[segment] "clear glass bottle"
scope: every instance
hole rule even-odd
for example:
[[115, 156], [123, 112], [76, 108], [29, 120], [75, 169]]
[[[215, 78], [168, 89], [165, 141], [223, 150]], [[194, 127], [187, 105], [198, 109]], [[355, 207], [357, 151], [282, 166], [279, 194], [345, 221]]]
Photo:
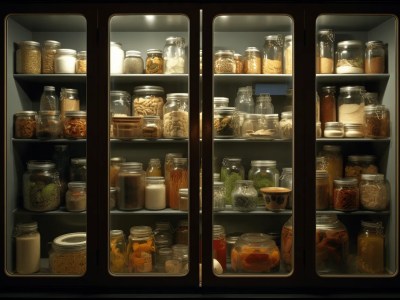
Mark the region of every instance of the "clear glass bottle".
[[182, 37], [178, 37], [172, 36], [167, 38], [163, 49], [164, 69], [164, 74], [185, 74], [185, 39]]
[[338, 99], [338, 121], [344, 123], [353, 123], [364, 124], [364, 116], [365, 104], [363, 95], [365, 90], [364, 87], [356, 86], [348, 86], [340, 88], [340, 93]]
[[359, 209], [360, 205], [358, 180], [355, 178], [340, 178], [334, 179], [333, 202], [333, 209], [341, 211], [354, 211]]
[[225, 190], [224, 183], [220, 181], [214, 181], [213, 184], [213, 211], [221, 211], [225, 210]]
[[136, 86], [133, 92], [134, 96], [132, 110], [132, 115], [137, 116], [142, 116], [153, 115], [158, 116], [162, 119], [163, 118], [164, 96], [164, 88], [160, 86], [144, 85], [146, 86]]
[[69, 177], [70, 181], [82, 181], [86, 182], [87, 178], [87, 162], [86, 158], [71, 158], [70, 165], [70, 175]]
[[389, 188], [387, 180], [386, 181], [383, 174], [362, 174], [360, 184], [360, 201], [361, 207], [367, 210], [378, 211], [382, 211], [388, 209], [389, 205]]
[[214, 131], [214, 138], [234, 138], [238, 136], [240, 131], [239, 124], [239, 117], [235, 107], [219, 107], [214, 109], [213, 125]]
[[109, 269], [111, 273], [125, 273], [127, 270], [127, 259], [126, 254], [127, 244], [123, 230], [118, 229], [110, 231], [110, 255], [109, 260], [110, 262]]
[[280, 242], [281, 249], [280, 253], [283, 264], [284, 267], [287, 272], [291, 272], [293, 264], [293, 217], [291, 216], [284, 224], [281, 230], [281, 244]]
[[169, 191], [168, 200], [168, 206], [172, 209], [179, 209], [179, 189], [188, 188], [188, 182], [189, 178], [188, 171], [188, 158], [173, 158], [173, 167], [169, 174], [169, 180], [168, 185], [169, 183], [168, 193]]
[[57, 74], [75, 74], [76, 64], [76, 59], [77, 51], [73, 49], [57, 49], [56, 52], [54, 60], [54, 72]]
[[329, 190], [328, 172], [324, 170], [316, 170], [316, 210], [325, 210], [330, 208], [329, 194]]
[[128, 264], [128, 272], [135, 273], [147, 273], [153, 271], [153, 264], [155, 252], [155, 242], [154, 237], [151, 226], [132, 226], [130, 229], [130, 234], [128, 238], [127, 256]]
[[379, 74], [384, 73], [385, 69], [385, 47], [382, 41], [368, 41], [365, 45], [365, 73], [368, 74]]
[[18, 43], [18, 48], [16, 51], [16, 73], [21, 74], [41, 74], [41, 54], [40, 43], [33, 41], [22, 41]]
[[125, 91], [113, 90], [111, 91], [110, 92], [110, 109], [111, 117], [117, 116], [116, 117], [130, 116], [132, 111], [131, 102], [131, 98], [129, 93]]
[[265, 37], [263, 52], [262, 73], [265, 74], [282, 74], [283, 70], [283, 45], [284, 43], [282, 35], [269, 35]]
[[127, 50], [126, 53], [123, 64], [123, 73], [126, 74], [142, 74], [144, 71], [144, 62], [141, 56], [141, 52], [136, 50]]
[[389, 129], [390, 127], [389, 112], [385, 105], [366, 105], [364, 111], [365, 115], [364, 124], [364, 132], [366, 138], [387, 138], [390, 136]]
[[60, 97], [60, 105], [61, 119], [64, 119], [66, 110], [67, 111], [79, 111], [80, 109], [80, 100], [78, 94], [78, 89], [61, 88]]
[[274, 108], [270, 94], [266, 93], [260, 93], [258, 97], [256, 99], [256, 103], [255, 108], [254, 110], [255, 114], [273, 114], [274, 112]]
[[279, 177], [280, 175], [278, 170], [276, 167], [276, 161], [272, 160], [251, 160], [251, 167], [248, 172], [248, 179], [253, 181], [255, 189], [257, 190], [258, 198], [258, 205], [264, 206], [264, 201], [262, 193], [260, 192], [260, 188], [264, 187], [268, 187], [279, 186]]
[[163, 134], [164, 138], [172, 138], [176, 139], [187, 138], [189, 137], [189, 108], [188, 104], [189, 98], [187, 93], [172, 93], [167, 95], [167, 101], [163, 108]]
[[318, 68], [317, 66], [318, 73], [323, 74], [334, 74], [334, 63], [335, 53], [334, 49], [335, 39], [335, 32], [331, 29], [325, 29], [320, 31], [319, 29], [317, 38], [318, 46], [318, 51], [319, 57], [317, 58]]
[[164, 62], [163, 56], [163, 52], [161, 50], [157, 49], [149, 49], [145, 52], [147, 53], [145, 69], [145, 73], [148, 74], [163, 74]]
[[251, 86], [247, 86], [243, 87], [239, 87], [237, 93], [237, 95], [235, 99], [235, 106], [238, 112], [249, 113], [251, 114], [254, 113], [254, 100], [252, 96], [252, 90]]
[[165, 181], [164, 177], [158, 176], [152, 177], [146, 177], [145, 196], [145, 200], [144, 207], [149, 210], [160, 210], [165, 209], [167, 205], [166, 198], [166, 194]]
[[59, 105], [59, 100], [56, 94], [55, 93], [55, 87], [53, 86], [44, 86], [42, 94], [40, 100], [40, 111], [58, 111], [60, 110]]
[[63, 134], [64, 138], [71, 139], [85, 139], [87, 136], [87, 116], [86, 111], [68, 111], [66, 112], [65, 113], [65, 117], [63, 121]]
[[226, 261], [227, 257], [227, 246], [226, 241], [225, 228], [221, 225], [214, 224], [213, 227], [213, 243], [212, 241], [213, 247], [213, 258], [217, 260], [221, 265], [224, 271], [226, 271], [227, 266]]
[[68, 190], [67, 190], [65, 198], [66, 202], [66, 210], [72, 212], [77, 212], [86, 211], [87, 204], [86, 187], [86, 182], [73, 181], [68, 183]]
[[254, 211], [258, 205], [258, 193], [256, 189], [252, 180], [238, 180], [235, 182], [235, 186], [232, 192], [232, 209], [237, 211], [246, 212]]
[[234, 57], [234, 51], [232, 50], [220, 50], [215, 53], [214, 58], [214, 73], [217, 74], [235, 74], [236, 72], [236, 63]]
[[60, 42], [52, 40], [47, 40], [43, 42], [43, 43], [41, 51], [41, 60], [42, 66], [41, 64], [42, 71], [41, 69], [42, 74], [55, 74], [54, 63], [56, 51], [60, 48], [61, 44]]
[[62, 127], [60, 117], [60, 111], [40, 111], [37, 117], [36, 126], [36, 134], [37, 138], [42, 139], [57, 139], [61, 137]]
[[280, 175], [279, 182], [279, 186], [287, 188], [291, 190], [288, 201], [287, 208], [292, 208], [293, 206], [293, 191], [292, 193], [293, 185], [293, 172], [291, 167], [289, 168], [282, 168], [281, 177]]
[[232, 205], [232, 192], [235, 187], [236, 180], [243, 180], [245, 177], [244, 165], [243, 167], [241, 158], [224, 158], [221, 168], [221, 181], [224, 182], [225, 192], [225, 200], [227, 205]]
[[87, 51], [79, 51], [77, 54], [75, 70], [75, 73], [80, 74], [86, 74], [87, 72]]
[[286, 112], [282, 112], [281, 115], [281, 119], [279, 122], [279, 130], [281, 139], [291, 139], [293, 135], [293, 128], [292, 115], [292, 111], [288, 111]]
[[161, 163], [160, 159], [158, 158], [150, 158], [146, 171], [146, 177], [158, 177], [162, 176]]
[[179, 205], [178, 209], [182, 211], [187, 211], [189, 210], [190, 200], [189, 193], [189, 189], [187, 188], [180, 188], [179, 191]]
[[261, 74], [261, 55], [259, 49], [256, 48], [258, 47], [247, 47], [245, 51], [244, 60], [244, 73], [247, 74]]
[[358, 40], [349, 40], [347, 41], [342, 41], [337, 44], [336, 67], [336, 74], [360, 74], [364, 73], [364, 47], [362, 41]]
[[134, 162], [127, 162], [125, 163], [121, 163], [119, 172], [117, 178], [117, 187], [119, 191], [118, 203], [117, 205], [119, 210], [127, 210], [125, 211], [143, 209], [145, 202], [145, 172], [142, 167], [142, 163]]
[[126, 162], [126, 158], [124, 157], [113, 157], [111, 158], [110, 159], [110, 172], [109, 176], [110, 180], [110, 187], [116, 187], [117, 185], [117, 179], [118, 173], [120, 169], [120, 164]]
[[125, 56], [125, 52], [122, 48], [122, 44], [120, 43], [111, 41], [110, 44], [110, 57], [109, 64], [110, 74], [123, 74], [123, 64]]
[[38, 231], [38, 222], [31, 222], [29, 223], [17, 223], [15, 230], [15, 249], [16, 253], [15, 257], [16, 267], [16, 273], [23, 275], [27, 275], [35, 273], [40, 270], [40, 250], [41, 252], [40, 241], [41, 237]]
[[322, 132], [324, 131], [326, 122], [335, 122], [337, 121], [336, 110], [337, 108], [335, 92], [336, 94], [336, 87], [334, 86], [325, 86], [321, 88], [320, 109], [320, 114], [321, 128]]
[[36, 138], [36, 129], [37, 115], [38, 115], [36, 111], [21, 111], [14, 114], [14, 138], [21, 139], [32, 139]]

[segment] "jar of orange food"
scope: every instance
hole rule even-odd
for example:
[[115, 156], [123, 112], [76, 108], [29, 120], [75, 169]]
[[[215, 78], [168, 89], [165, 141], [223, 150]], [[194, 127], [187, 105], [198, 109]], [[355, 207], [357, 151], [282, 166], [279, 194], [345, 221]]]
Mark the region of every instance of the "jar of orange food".
[[130, 229], [130, 233], [128, 241], [127, 253], [128, 259], [128, 271], [132, 273], [145, 273], [153, 271], [153, 257], [155, 253], [155, 244], [153, 232], [151, 227], [147, 226], [132, 226]]

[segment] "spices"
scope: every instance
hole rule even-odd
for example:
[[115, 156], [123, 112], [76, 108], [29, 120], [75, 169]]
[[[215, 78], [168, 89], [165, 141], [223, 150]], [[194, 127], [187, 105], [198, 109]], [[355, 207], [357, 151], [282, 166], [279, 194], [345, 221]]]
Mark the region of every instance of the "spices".
[[73, 89], [61, 88], [60, 97], [60, 103], [61, 119], [64, 119], [65, 115], [65, 112], [70, 111], [79, 111], [80, 109], [80, 101], [78, 95], [78, 91], [77, 89]]
[[144, 206], [146, 209], [153, 210], [160, 210], [165, 209], [167, 204], [166, 201], [166, 194], [165, 181], [164, 177], [146, 177], [145, 195], [145, 199]]
[[142, 138], [143, 117], [141, 116], [132, 116], [130, 117], [114, 117], [112, 118], [113, 126], [113, 134], [114, 138], [125, 140], [127, 139]]
[[163, 122], [163, 132], [164, 138], [176, 138], [174, 139], [188, 138], [189, 134], [189, 114], [188, 101], [189, 101], [187, 93], [172, 93], [167, 95], [167, 102], [164, 106], [163, 111], [164, 115]]
[[18, 43], [18, 48], [16, 52], [16, 73], [21, 74], [41, 74], [41, 56], [40, 43], [33, 41], [22, 41]]
[[340, 88], [340, 93], [338, 101], [338, 121], [344, 123], [344, 124], [349, 123], [359, 123], [364, 124], [364, 105], [365, 107], [363, 96], [364, 91], [364, 87], [356, 86], [347, 86]]
[[248, 179], [253, 181], [253, 182], [258, 194], [258, 205], [264, 206], [264, 201], [263, 196], [259, 188], [266, 187], [279, 186], [279, 172], [276, 168], [276, 161], [270, 160], [251, 160], [251, 167], [248, 173]]
[[236, 180], [234, 189], [232, 191], [232, 209], [237, 211], [246, 212], [254, 211], [257, 207], [258, 201], [258, 195], [257, 191], [254, 186], [253, 180]]
[[244, 63], [244, 73], [247, 74], [261, 74], [261, 58], [260, 51], [255, 47], [249, 47], [245, 50]]
[[240, 74], [244, 73], [244, 64], [243, 59], [241, 54], [237, 53], [234, 54], [234, 59], [236, 66], [236, 74]]
[[384, 45], [382, 41], [369, 41], [364, 45], [366, 46], [365, 53], [365, 73], [368, 74], [375, 74], [384, 73], [385, 69], [385, 52]]
[[59, 100], [55, 93], [55, 87], [53, 86], [44, 86], [43, 91], [41, 95], [40, 102], [40, 111], [47, 111], [45, 110], [51, 111], [51, 110], [55, 111], [59, 111]]
[[336, 70], [336, 74], [360, 74], [364, 73], [364, 51], [362, 42], [358, 40], [350, 40], [348, 41], [343, 41], [338, 43], [337, 47]]
[[326, 122], [325, 125], [324, 133], [324, 137], [329, 138], [339, 138], [344, 137], [344, 127], [343, 123], [339, 122]]
[[76, 66], [75, 73], [80, 74], [86, 74], [87, 70], [87, 52], [85, 51], [80, 51], [77, 53]]
[[66, 193], [66, 210], [72, 212], [78, 212], [85, 211], [86, 209], [87, 204], [86, 187], [86, 182], [83, 182], [76, 181], [72, 182], [68, 182], [68, 189]]
[[364, 137], [364, 131], [363, 124], [353, 123], [346, 123], [348, 124], [344, 124], [344, 137], [351, 138], [360, 138]]
[[158, 116], [163, 119], [164, 95], [164, 87], [158, 86], [144, 85], [146, 86], [136, 86], [133, 91], [134, 95], [133, 105], [132, 110], [134, 116], [144, 116], [151, 115]]
[[284, 41], [284, 50], [283, 54], [284, 62], [284, 74], [292, 74], [292, 66], [293, 56], [293, 52], [292, 35], [286, 35]]
[[173, 168], [171, 171], [170, 169], [168, 185], [169, 183], [168, 193], [169, 191], [168, 200], [168, 206], [173, 209], [179, 209], [179, 189], [184, 188], [188, 188], [188, 179], [189, 181], [187, 165], [188, 158], [173, 158]]
[[292, 112], [290, 111], [286, 111], [288, 112], [282, 112], [281, 115], [281, 119], [279, 123], [279, 130], [281, 139], [291, 139], [293, 134], [292, 117]]
[[70, 181], [82, 181], [86, 182], [87, 176], [87, 163], [86, 158], [71, 158], [70, 167], [70, 175], [69, 177]]
[[213, 211], [221, 211], [225, 210], [225, 188], [223, 182], [219, 181], [214, 181], [213, 186]]
[[126, 51], [126, 55], [123, 64], [123, 73], [126, 74], [142, 74], [144, 70], [144, 64], [143, 60], [141, 56], [141, 52], [140, 51], [132, 50], [128, 50], [130, 51]]
[[215, 138], [233, 138], [238, 136], [239, 132], [239, 120], [238, 115], [235, 107], [219, 107], [214, 109], [214, 118], [213, 122], [214, 130], [214, 134]]
[[37, 118], [36, 125], [36, 134], [37, 138], [42, 139], [55, 139], [60, 138], [61, 132], [61, 123], [59, 111], [40, 111]]
[[283, 68], [283, 39], [281, 35], [267, 35], [265, 39], [263, 50], [263, 54], [262, 71], [263, 74], [282, 74]]
[[56, 52], [54, 62], [54, 72], [57, 74], [73, 74], [75, 73], [76, 63], [76, 50], [72, 49], [57, 49]]
[[292, 270], [293, 262], [293, 217], [291, 216], [284, 224], [281, 231], [281, 256], [284, 267], [288, 273]]
[[14, 114], [14, 137], [18, 139], [31, 139], [36, 137], [36, 123], [37, 113], [34, 111], [22, 111]]
[[378, 211], [386, 210], [389, 205], [389, 192], [388, 185], [384, 178], [384, 174], [362, 174], [360, 184], [360, 201], [362, 208], [369, 210]]
[[326, 87], [322, 87], [321, 93], [320, 106], [320, 112], [321, 130], [324, 131], [326, 122], [335, 122], [337, 121], [336, 112], [336, 96], [335, 98], [336, 87], [332, 86], [324, 86]]
[[329, 193], [328, 188], [329, 190], [328, 173], [328, 172], [324, 170], [316, 170], [316, 209], [319, 210], [323, 210], [328, 209], [330, 208]]
[[162, 55], [162, 51], [158, 49], [148, 49], [147, 52], [146, 62], [145, 73], [148, 74], [163, 74], [163, 67], [164, 61]]
[[149, 161], [148, 166], [146, 170], [146, 177], [158, 177], [162, 176], [161, 168], [161, 164], [160, 159], [156, 158], [151, 158]]
[[121, 163], [121, 168], [118, 174], [117, 181], [117, 187], [119, 190], [118, 204], [117, 205], [119, 210], [138, 210], [143, 208], [145, 201], [145, 172], [142, 168], [142, 164], [137, 162], [128, 162], [126, 163]]
[[235, 187], [236, 180], [242, 180], [245, 178], [244, 169], [241, 158], [224, 158], [221, 168], [221, 181], [224, 182], [225, 192], [225, 200], [228, 205], [232, 204], [232, 192]]
[[153, 258], [155, 251], [155, 244], [154, 237], [152, 232], [152, 228], [148, 226], [132, 226], [130, 229], [130, 234], [128, 240], [127, 256], [128, 260], [128, 271], [134, 273], [145, 273], [153, 271]]
[[[236, 63], [234, 57], [234, 51], [232, 50], [220, 50], [215, 53], [214, 64], [214, 73], [217, 74], [233, 74], [237, 73], [236, 68]], [[243, 73], [244, 71], [244, 64], [243, 66]]]
[[127, 266], [126, 251], [127, 247], [124, 232], [121, 230], [110, 230], [110, 246], [109, 259], [110, 263], [109, 268], [111, 273], [125, 273], [127, 270]]
[[378, 172], [378, 168], [375, 162], [376, 158], [375, 156], [369, 155], [352, 155], [347, 157], [347, 163], [345, 167], [345, 177], [354, 177], [358, 179], [359, 183], [361, 179], [361, 174], [377, 174]]
[[227, 250], [226, 236], [225, 235], [225, 229], [222, 225], [218, 225], [214, 224], [213, 227], [213, 243], [212, 241], [213, 247], [212, 245], [213, 251], [213, 258], [217, 260], [220, 264], [225, 272], [226, 268]]
[[365, 120], [364, 124], [365, 136], [367, 138], [385, 138], [389, 137], [389, 131], [390, 125], [389, 116], [389, 112], [384, 105], [367, 105], [365, 108]]
[[164, 67], [164, 74], [185, 74], [185, 55], [186, 57], [185, 48], [185, 39], [182, 37], [178, 37], [172, 36], [166, 38], [166, 40], [163, 51]]
[[265, 208], [270, 211], [277, 212], [284, 210], [287, 207], [289, 195], [290, 195], [291, 191], [290, 189], [282, 187], [263, 187], [259, 189], [261, 190], [260, 191], [263, 195], [263, 197], [265, 201]]
[[109, 62], [110, 74], [123, 74], [123, 64], [125, 56], [124, 50], [122, 48], [122, 44], [120, 43], [111, 41], [110, 44], [110, 57]]
[[41, 68], [41, 72], [44, 74], [51, 74], [55, 73], [54, 65], [55, 56], [57, 49], [59, 49], [61, 45], [60, 42], [51, 40], [45, 40], [43, 44], [41, 52], [41, 59], [42, 63]]
[[25, 275], [36, 273], [40, 270], [40, 234], [37, 229], [38, 229], [38, 222], [32, 222], [30, 223], [20, 223], [16, 225], [15, 232], [16, 264], [16, 271], [18, 274]]
[[63, 133], [65, 138], [76, 139], [82, 139], [86, 138], [87, 134], [87, 122], [86, 111], [68, 111], [65, 113], [65, 117], [63, 125]]
[[333, 201], [333, 207], [335, 210], [346, 211], [351, 211], [358, 210], [360, 205], [359, 200], [359, 191], [358, 182], [356, 178], [342, 178], [334, 180]]
[[335, 54], [334, 50], [335, 32], [331, 29], [318, 30], [317, 45], [317, 54], [318, 52], [317, 59], [317, 73], [326, 74], [330, 74], [334, 73], [334, 60]]
[[178, 209], [182, 211], [188, 211], [189, 209], [189, 192], [188, 188], [180, 188], [178, 194], [179, 192], [179, 204]]
[[162, 121], [161, 121], [159, 116], [149, 116], [149, 115], [143, 117], [143, 121], [142, 134], [143, 138], [150, 139], [158, 139], [162, 137]]

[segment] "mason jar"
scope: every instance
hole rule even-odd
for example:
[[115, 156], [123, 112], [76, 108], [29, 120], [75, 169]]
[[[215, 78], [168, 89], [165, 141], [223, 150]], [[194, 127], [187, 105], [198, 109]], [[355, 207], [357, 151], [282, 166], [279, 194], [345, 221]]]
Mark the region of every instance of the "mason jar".
[[127, 162], [125, 163], [121, 163], [119, 172], [117, 178], [117, 187], [119, 190], [119, 194], [117, 206], [119, 210], [126, 210], [126, 211], [143, 209], [145, 202], [145, 172], [142, 167], [142, 163], [134, 162]]
[[260, 129], [259, 118], [262, 117], [258, 114], [245, 114], [244, 117], [240, 132], [241, 132], [241, 137], [246, 138], [255, 138], [257, 133]]
[[273, 106], [271, 97], [269, 93], [260, 93], [256, 99], [256, 103], [255, 105], [254, 112], [257, 114], [273, 114], [274, 112], [274, 106]]
[[214, 131], [214, 138], [233, 138], [238, 137], [240, 129], [239, 126], [239, 120], [237, 112], [235, 107], [219, 107], [214, 109], [213, 125]]
[[87, 177], [87, 162], [86, 158], [71, 158], [70, 165], [70, 175], [69, 177], [70, 181], [85, 181], [86, 183]]
[[109, 268], [111, 273], [125, 273], [127, 270], [127, 259], [126, 254], [127, 244], [123, 230], [118, 229], [110, 231], [110, 252], [109, 256], [110, 262]]
[[166, 95], [167, 101], [163, 108], [164, 117], [163, 115], [163, 134], [164, 138], [173, 138], [175, 139], [188, 138], [189, 134], [189, 105], [188, 107], [189, 98], [187, 93], [171, 93]]
[[66, 193], [66, 210], [72, 212], [78, 212], [85, 211], [87, 206], [86, 186], [86, 182], [83, 182], [75, 181], [73, 182], [69, 182], [68, 185], [68, 189]]
[[87, 116], [86, 111], [68, 111], [65, 113], [65, 117], [63, 121], [63, 136], [68, 139], [85, 139], [87, 136]]
[[252, 87], [250, 86], [246, 86], [244, 87], [239, 87], [237, 91], [237, 94], [235, 98], [235, 104], [236, 110], [240, 113], [250, 113], [250, 114], [254, 113], [254, 102], [252, 94]]
[[389, 113], [388, 109], [383, 105], [366, 105], [364, 111], [365, 115], [364, 124], [364, 132], [366, 138], [372, 138], [376, 139], [383, 138], [387, 138], [390, 136], [389, 131], [390, 126]]
[[153, 232], [151, 226], [132, 226], [130, 229], [130, 234], [128, 238], [127, 256], [128, 262], [128, 272], [135, 273], [147, 273], [153, 271], [153, 264], [155, 252], [155, 242]]
[[337, 108], [336, 93], [336, 87], [334, 86], [325, 86], [321, 88], [320, 109], [320, 114], [321, 128], [322, 132], [324, 131], [326, 122], [336, 122], [337, 120], [336, 112]]
[[365, 108], [364, 97], [363, 98], [364, 91], [363, 87], [357, 86], [346, 86], [340, 88], [340, 93], [338, 99], [338, 121], [344, 123], [344, 124], [349, 123], [353, 123], [364, 124], [364, 112]]
[[132, 108], [131, 98], [129, 93], [125, 91], [116, 90], [112, 90], [111, 92], [110, 90], [110, 112], [112, 117], [116, 116], [117, 117], [127, 116], [131, 116]]
[[292, 35], [286, 35], [284, 39], [284, 43], [283, 58], [284, 62], [283, 67], [284, 67], [283, 72], [285, 74], [292, 74], [293, 62], [293, 50]]
[[319, 55], [317, 59], [318, 65], [317, 71], [318, 70], [320, 71], [316, 73], [325, 74], [330, 74], [334, 73], [334, 63], [335, 53], [334, 49], [335, 37], [334, 31], [331, 29], [318, 30], [317, 42], [318, 44], [318, 51], [317, 51]]
[[156, 177], [146, 177], [145, 194], [145, 198], [144, 207], [149, 210], [160, 210], [165, 209], [167, 205], [166, 200], [166, 194], [165, 181], [164, 177], [158, 176]]
[[234, 57], [234, 51], [232, 50], [220, 50], [215, 53], [214, 58], [214, 73], [217, 74], [235, 74], [236, 72], [236, 63]]
[[340, 122], [326, 122], [325, 125], [324, 133], [324, 137], [329, 138], [340, 138], [344, 137], [344, 124]]
[[333, 209], [341, 211], [354, 211], [359, 209], [360, 205], [358, 180], [355, 178], [340, 178], [334, 179], [333, 202]]
[[261, 55], [259, 50], [255, 47], [249, 47], [245, 50], [244, 61], [244, 73], [247, 74], [261, 74]]
[[258, 205], [258, 193], [256, 189], [252, 180], [238, 180], [235, 182], [235, 186], [232, 192], [232, 209], [237, 211], [246, 212], [254, 211]]
[[388, 182], [384, 179], [384, 174], [362, 174], [360, 184], [360, 201], [361, 207], [367, 210], [378, 211], [382, 211], [388, 209], [389, 205], [389, 196], [390, 194]]
[[365, 73], [368, 74], [379, 74], [384, 73], [385, 69], [385, 47], [382, 41], [368, 41], [365, 45]]
[[337, 74], [360, 74], [364, 73], [364, 48], [363, 43], [359, 40], [348, 40], [337, 43], [336, 71]]
[[286, 112], [282, 112], [281, 115], [281, 119], [279, 122], [279, 130], [281, 139], [291, 139], [293, 135], [293, 130], [292, 115], [292, 111], [288, 111]]
[[280, 175], [278, 170], [276, 167], [276, 161], [272, 160], [251, 160], [251, 167], [248, 172], [248, 179], [253, 181], [255, 189], [257, 190], [258, 198], [258, 205], [264, 206], [264, 201], [263, 196], [259, 188], [266, 187], [274, 187], [279, 186], [279, 177]]
[[110, 172], [109, 176], [110, 180], [110, 187], [116, 187], [117, 185], [117, 178], [121, 163], [127, 162], [125, 157], [111, 157], [110, 160]]
[[36, 128], [37, 112], [35, 111], [21, 111], [14, 114], [14, 138], [21, 139], [31, 139], [36, 138]]
[[41, 74], [41, 54], [40, 43], [33, 41], [22, 41], [18, 43], [18, 48], [16, 51], [16, 73], [21, 74]]
[[87, 72], [87, 51], [80, 51], [77, 53], [76, 64], [76, 68], [75, 73], [80, 74], [86, 74]]
[[16, 273], [24, 275], [32, 274], [38, 272], [40, 269], [41, 246], [40, 245], [41, 236], [38, 230], [38, 222], [31, 222], [29, 223], [18, 223], [16, 226], [14, 235], [15, 237], [15, 253]]
[[149, 115], [143, 117], [143, 121], [142, 134], [143, 138], [148, 139], [158, 139], [162, 137], [162, 121], [159, 116]]
[[43, 74], [54, 74], [55, 72], [55, 62], [54, 64], [55, 59], [56, 51], [60, 48], [61, 44], [60, 42], [52, 40], [47, 40], [43, 43], [41, 51], [42, 71]]
[[236, 66], [236, 74], [243, 74], [244, 72], [244, 64], [242, 55], [238, 53], [234, 53], [234, 59]]
[[345, 167], [345, 177], [353, 177], [357, 179], [359, 183], [360, 182], [362, 173], [363, 174], [377, 174], [378, 172], [378, 167], [376, 161], [376, 156], [372, 155], [351, 155], [347, 157], [347, 161]]
[[213, 258], [217, 260], [219, 262], [225, 272], [227, 265], [227, 245], [226, 241], [225, 228], [221, 225], [217, 224], [213, 224], [213, 239], [212, 244], [213, 254]]
[[182, 37], [178, 37], [172, 36], [167, 38], [163, 50], [164, 70], [164, 74], [185, 74], [185, 57], [186, 56], [185, 49], [185, 39]]
[[78, 89], [61, 88], [60, 97], [59, 96], [60, 101], [60, 105], [61, 119], [64, 119], [66, 110], [67, 111], [79, 111], [80, 109], [80, 100], [78, 94]]
[[213, 186], [213, 211], [221, 211], [225, 210], [225, 190], [224, 183], [220, 181], [214, 181]]
[[263, 50], [262, 74], [282, 74], [283, 70], [283, 39], [281, 35], [269, 35], [265, 36], [265, 40]]
[[363, 124], [351, 123], [346, 123], [348, 124], [344, 124], [344, 137], [349, 138], [363, 138], [364, 136], [364, 126]]
[[229, 98], [225, 97], [214, 97], [213, 100], [213, 104], [214, 108], [225, 107], [229, 106]]
[[163, 74], [164, 70], [163, 71], [164, 65], [163, 53], [161, 50], [157, 49], [149, 49], [145, 52], [147, 53], [145, 69], [145, 73], [148, 74]]
[[221, 181], [224, 182], [225, 192], [225, 200], [227, 205], [232, 205], [232, 192], [235, 187], [236, 180], [244, 180], [245, 176], [244, 166], [242, 164], [242, 158], [224, 158], [221, 168]]
[[120, 43], [111, 41], [110, 44], [110, 58], [109, 62], [110, 74], [123, 74], [123, 64], [125, 56], [125, 52], [122, 48], [122, 44]]
[[40, 111], [37, 117], [36, 126], [36, 134], [37, 138], [42, 139], [56, 139], [60, 138], [62, 130], [62, 126], [60, 116], [60, 111]]
[[144, 70], [144, 62], [141, 56], [141, 52], [136, 50], [127, 50], [126, 53], [123, 64], [123, 73], [126, 74], [142, 74]]
[[75, 74], [76, 62], [76, 57], [77, 51], [73, 49], [57, 49], [55, 56], [54, 63], [54, 70], [56, 74]]
[[152, 115], [159, 116], [161, 120], [163, 118], [164, 96], [164, 88], [160, 86], [145, 85], [143, 86], [135, 86], [133, 93], [133, 97], [132, 116], [143, 116]]

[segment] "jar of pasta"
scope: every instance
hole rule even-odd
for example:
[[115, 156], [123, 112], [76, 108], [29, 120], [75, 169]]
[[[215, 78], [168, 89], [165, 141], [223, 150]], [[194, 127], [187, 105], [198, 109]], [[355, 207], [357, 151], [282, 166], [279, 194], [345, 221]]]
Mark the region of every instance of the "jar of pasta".
[[40, 43], [33, 41], [22, 41], [18, 43], [18, 48], [16, 52], [16, 73], [21, 74], [41, 74], [41, 54]]
[[356, 178], [341, 178], [337, 179], [334, 179], [333, 202], [333, 209], [341, 211], [353, 211], [358, 210], [360, 206], [359, 194], [359, 189], [358, 182]]
[[345, 168], [345, 177], [354, 177], [360, 182], [362, 173], [363, 174], [377, 174], [378, 172], [378, 168], [376, 162], [376, 157], [372, 155], [352, 155], [347, 157], [347, 162]]
[[366, 138], [385, 138], [389, 137], [390, 120], [389, 119], [389, 112], [385, 106], [386, 105], [366, 105], [365, 108], [365, 115], [364, 130]]
[[389, 205], [389, 190], [388, 183], [385, 179], [383, 174], [362, 174], [360, 184], [360, 203], [362, 208], [369, 210], [376, 211], [380, 211], [388, 209]]
[[126, 253], [127, 245], [124, 233], [122, 230], [110, 230], [110, 254], [109, 258], [110, 262], [109, 268], [111, 273], [125, 273], [127, 270], [127, 264]]
[[18, 139], [31, 139], [36, 138], [36, 126], [37, 112], [35, 111], [22, 111], [14, 114], [14, 137]]
[[187, 93], [171, 93], [167, 95], [167, 101], [163, 108], [163, 134], [164, 138], [172, 138], [177, 139], [188, 138], [189, 134], [189, 108], [188, 104], [189, 98]]
[[281, 35], [269, 35], [265, 37], [263, 53], [262, 72], [264, 74], [282, 74], [283, 68], [283, 39]]
[[130, 234], [128, 238], [127, 256], [128, 262], [128, 271], [132, 273], [147, 273], [153, 271], [153, 263], [155, 252], [155, 244], [153, 232], [151, 227], [147, 226], [132, 226], [130, 229]]
[[42, 69], [42, 73], [45, 74], [54, 74], [55, 72], [54, 67], [54, 63], [56, 51], [60, 48], [61, 44], [60, 42], [51, 40], [45, 40], [43, 44], [41, 51]]
[[244, 61], [244, 73], [247, 74], [261, 74], [261, 55], [259, 50], [255, 47], [249, 47], [245, 50]]
[[134, 97], [133, 102], [133, 106], [132, 108], [134, 116], [139, 116], [156, 115], [163, 119], [164, 95], [164, 87], [158, 86], [144, 85], [146, 86], [136, 86], [133, 91]]
[[164, 60], [162, 55], [162, 51], [158, 49], [148, 49], [147, 52], [145, 71], [146, 74], [163, 74], [163, 72]]
[[234, 51], [232, 50], [220, 50], [215, 53], [214, 62], [214, 73], [217, 74], [235, 74], [236, 72], [236, 63], [234, 57]]
[[364, 45], [366, 46], [365, 51], [365, 73], [368, 74], [377, 74], [384, 73], [385, 69], [385, 50], [384, 45], [382, 41], [369, 41]]
[[67, 111], [65, 114], [65, 118], [63, 122], [63, 134], [65, 138], [70, 139], [85, 139], [87, 135], [87, 116], [86, 111]]

